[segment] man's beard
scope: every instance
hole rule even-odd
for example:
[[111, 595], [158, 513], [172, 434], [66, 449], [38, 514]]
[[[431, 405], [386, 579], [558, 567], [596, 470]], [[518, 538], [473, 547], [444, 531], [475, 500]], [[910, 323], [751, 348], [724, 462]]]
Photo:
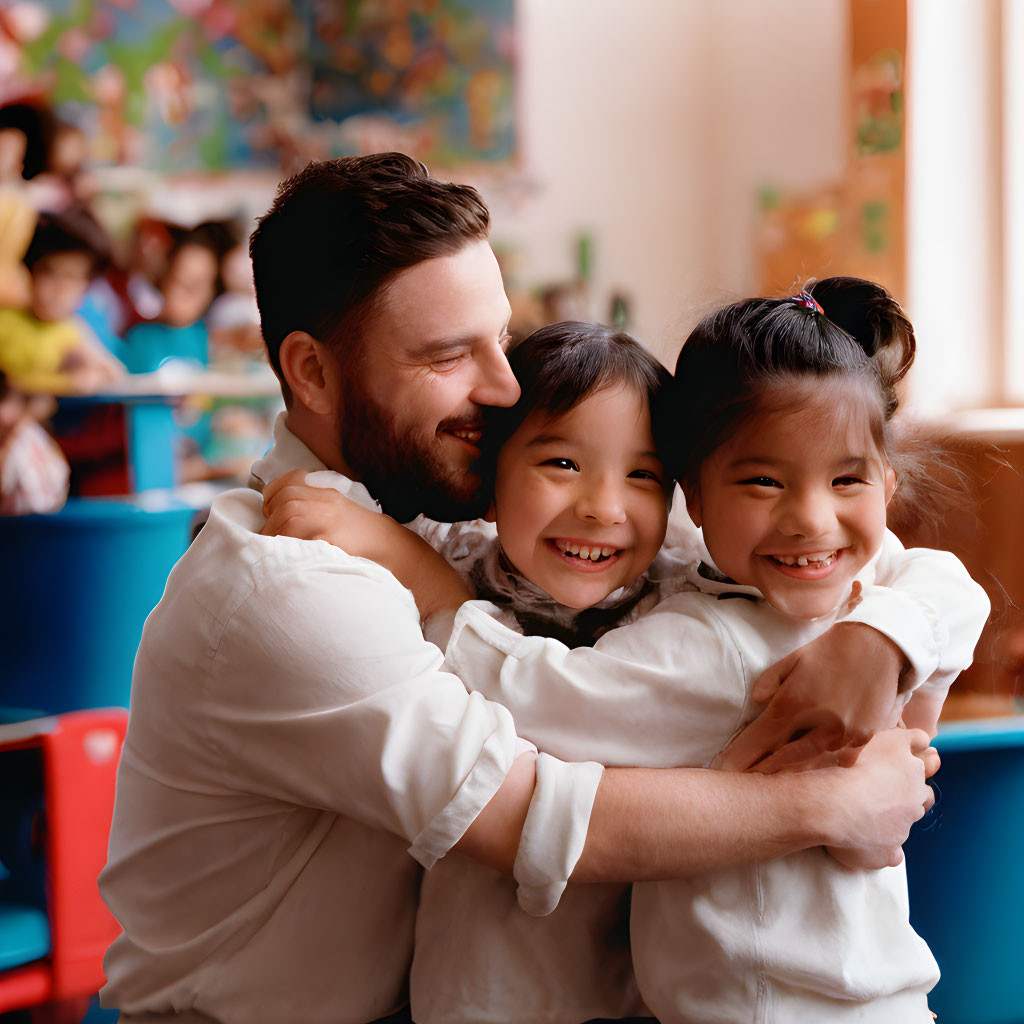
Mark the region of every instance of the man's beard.
[[396, 429], [392, 416], [351, 381], [345, 392], [340, 428], [342, 453], [347, 463], [356, 473], [385, 512], [400, 522], [407, 522], [421, 514], [438, 521], [451, 522], [478, 518], [484, 514], [489, 504], [480, 476], [466, 469], [454, 467], [443, 460], [439, 441], [431, 444], [418, 439], [412, 428]]

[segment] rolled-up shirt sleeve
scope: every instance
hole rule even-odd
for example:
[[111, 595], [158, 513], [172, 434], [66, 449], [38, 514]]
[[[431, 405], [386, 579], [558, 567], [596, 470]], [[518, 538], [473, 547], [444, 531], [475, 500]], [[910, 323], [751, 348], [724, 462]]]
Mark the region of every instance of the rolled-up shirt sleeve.
[[210, 669], [197, 717], [229, 786], [260, 796], [333, 811], [406, 838], [410, 853], [427, 868], [452, 848], [501, 785], [517, 755], [535, 748], [517, 737], [510, 711], [478, 694], [468, 693], [458, 678], [443, 669], [440, 651], [423, 639], [413, 598], [386, 571], [343, 555], [337, 564], [314, 571], [303, 565], [298, 571], [265, 573], [211, 640]]
[[927, 680], [933, 685], [947, 685], [972, 663], [975, 648], [990, 610], [990, 602], [983, 588], [972, 579], [960, 561], [949, 552], [925, 548], [906, 549], [890, 531], [886, 536], [876, 567], [874, 586], [866, 588], [862, 600], [843, 620], [869, 625], [890, 638], [904, 652], [909, 668], [901, 677], [900, 691], [909, 694]]

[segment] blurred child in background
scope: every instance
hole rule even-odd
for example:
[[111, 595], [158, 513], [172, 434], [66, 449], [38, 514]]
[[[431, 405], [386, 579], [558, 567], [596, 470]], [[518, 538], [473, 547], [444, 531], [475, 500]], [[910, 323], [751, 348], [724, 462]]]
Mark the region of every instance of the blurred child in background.
[[211, 226], [201, 225], [177, 237], [170, 250], [164, 269], [156, 284], [162, 296], [162, 307], [156, 319], [135, 325], [126, 332], [126, 360], [129, 370], [134, 373], [152, 372], [169, 360], [184, 360], [205, 368], [210, 360], [208, 330], [203, 318], [213, 301], [222, 290], [220, 266], [224, 245]]
[[101, 345], [84, 322], [74, 314], [90, 284], [105, 262], [106, 240], [101, 228], [83, 209], [61, 215], [41, 215], [23, 261], [31, 276], [27, 308], [0, 308], [0, 367], [17, 387], [33, 391], [92, 391], [118, 380], [124, 369]]
[[30, 282], [28, 272], [22, 261], [32, 237], [37, 215], [29, 197], [22, 173], [27, 144], [25, 133], [11, 121], [4, 110], [0, 110], [0, 306], [21, 306], [29, 302]]
[[0, 515], [14, 515], [57, 511], [67, 499], [69, 483], [69, 467], [61, 449], [36, 420], [32, 402], [9, 383], [6, 375], [0, 370]]

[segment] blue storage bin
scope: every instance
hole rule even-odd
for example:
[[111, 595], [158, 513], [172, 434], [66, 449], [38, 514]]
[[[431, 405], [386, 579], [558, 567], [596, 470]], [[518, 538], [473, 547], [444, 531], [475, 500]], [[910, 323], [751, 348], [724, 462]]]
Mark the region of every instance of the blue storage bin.
[[4, 667], [0, 677], [0, 705], [44, 709], [48, 714], [93, 707], [128, 706], [133, 662], [146, 616], [161, 597], [169, 571], [186, 549], [196, 507], [158, 492], [121, 499], [72, 499], [59, 513], [0, 518], [0, 564], [3, 568], [2, 606]]
[[936, 779], [941, 796], [934, 822], [915, 827], [905, 847], [912, 923], [930, 945], [943, 974], [928, 1000], [940, 1024], [1024, 1024], [1024, 753], [1024, 717], [1005, 718], [944, 726], [934, 742], [943, 760]]

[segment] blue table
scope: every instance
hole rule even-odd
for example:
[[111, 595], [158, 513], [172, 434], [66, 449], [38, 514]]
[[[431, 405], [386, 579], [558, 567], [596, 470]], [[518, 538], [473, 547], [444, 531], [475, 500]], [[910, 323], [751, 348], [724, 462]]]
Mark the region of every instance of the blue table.
[[941, 795], [931, 819], [916, 826], [905, 848], [913, 925], [928, 942], [942, 970], [942, 978], [928, 999], [941, 1024], [1024, 1024], [1024, 715], [943, 725], [935, 742], [943, 761], [936, 782]]
[[113, 389], [93, 394], [59, 396], [58, 401], [61, 414], [85, 413], [101, 405], [118, 405], [124, 410], [125, 428], [125, 454], [132, 493], [169, 488], [178, 484], [176, 447], [183, 433], [175, 421], [175, 409], [191, 396], [245, 400], [260, 399], [280, 399], [280, 386], [269, 367], [262, 367], [259, 372], [229, 373], [176, 367], [166, 367], [153, 373], [129, 375]]

